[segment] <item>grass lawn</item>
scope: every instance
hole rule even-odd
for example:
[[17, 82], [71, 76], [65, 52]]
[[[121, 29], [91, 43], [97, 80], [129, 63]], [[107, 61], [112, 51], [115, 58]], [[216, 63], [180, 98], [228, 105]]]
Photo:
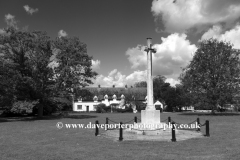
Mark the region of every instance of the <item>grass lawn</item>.
[[[121, 122], [126, 122], [132, 119], [136, 116], [140, 119], [140, 113], [135, 114], [131, 113], [105, 113], [101, 114], [93, 113], [79, 113], [83, 116], [74, 116], [70, 118], [46, 118], [45, 120], [31, 119], [12, 119], [0, 118], [0, 159], [6, 160], [15, 159], [33, 160], [36, 159], [61, 159], [65, 160], [72, 159], [96, 159], [100, 160], [111, 159], [165, 159], [209, 159], [213, 160], [240, 159], [240, 115], [230, 116], [199, 116], [201, 123], [204, 123], [206, 119], [210, 121], [210, 137], [198, 138], [175, 142], [169, 142], [135, 141], [126, 141], [118, 142], [99, 136], [95, 137], [95, 129], [65, 129], [67, 128], [57, 129], [56, 126], [56, 122], [69, 123], [80, 123], [87, 124], [90, 122], [94, 123], [97, 119], [101, 123], [105, 123], [105, 118], [107, 117], [114, 121]], [[194, 121], [199, 115], [182, 115], [179, 113], [161, 113], [161, 120], [165, 120], [169, 116], [176, 122], [185, 124]], [[205, 127], [203, 127], [202, 132], [205, 133]], [[100, 133], [105, 131], [100, 129]]]

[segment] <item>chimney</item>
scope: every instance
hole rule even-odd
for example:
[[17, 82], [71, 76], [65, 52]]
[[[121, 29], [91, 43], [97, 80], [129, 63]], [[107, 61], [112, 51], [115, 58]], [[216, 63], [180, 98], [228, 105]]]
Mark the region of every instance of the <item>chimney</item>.
[[100, 84], [99, 86], [98, 84], [98, 88], [101, 88]]

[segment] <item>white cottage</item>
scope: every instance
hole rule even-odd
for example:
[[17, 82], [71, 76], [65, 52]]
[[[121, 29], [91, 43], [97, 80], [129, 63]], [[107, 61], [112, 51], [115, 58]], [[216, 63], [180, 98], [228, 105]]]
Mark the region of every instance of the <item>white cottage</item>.
[[161, 108], [163, 111], [163, 105], [160, 101], [156, 101], [154, 104], [155, 108]]
[[195, 110], [193, 106], [185, 106], [180, 108], [182, 109], [180, 110], [185, 111], [194, 111]]
[[73, 107], [73, 111], [84, 111], [88, 112], [92, 111], [96, 111], [97, 106], [100, 102], [99, 103], [98, 99], [96, 95], [93, 99], [93, 101], [82, 101], [82, 99], [78, 99], [78, 101], [76, 102], [74, 102]]
[[120, 96], [122, 97], [118, 99], [116, 95], [114, 94], [110, 100], [108, 96], [109, 95], [105, 95], [103, 100], [98, 100], [98, 97], [96, 96], [94, 96], [93, 101], [82, 101], [82, 99], [78, 99], [78, 101], [76, 102], [74, 102], [73, 109], [73, 111], [86, 111], [84, 112], [96, 111], [97, 105], [101, 103], [103, 103], [107, 106], [111, 106], [116, 108], [120, 108], [119, 107], [121, 103], [122, 101], [123, 103], [123, 98], [125, 98], [124, 95]]
[[[83, 89], [90, 91], [91, 93], [97, 95], [93, 97], [93, 99], [84, 100], [80, 98], [78, 99], [74, 99], [73, 106], [73, 111], [85, 112], [96, 111], [98, 104], [103, 103], [107, 106], [110, 106], [116, 108], [120, 108], [124, 109], [125, 107], [125, 98], [124, 93], [129, 93], [129, 92], [141, 94], [146, 95], [147, 88], [127, 88], [127, 86], [123, 87], [118, 87], [117, 89], [114, 85], [113, 88], [104, 87], [106, 88], [101, 88], [100, 85], [97, 87], [88, 87]], [[119, 93], [117, 94], [122, 96], [118, 96], [115, 94], [111, 95], [107, 95], [106, 92], [108, 92], [110, 91], [113, 93]], [[144, 101], [145, 96], [137, 99], [139, 101], [145, 102]], [[121, 93], [123, 94], [118, 94]]]

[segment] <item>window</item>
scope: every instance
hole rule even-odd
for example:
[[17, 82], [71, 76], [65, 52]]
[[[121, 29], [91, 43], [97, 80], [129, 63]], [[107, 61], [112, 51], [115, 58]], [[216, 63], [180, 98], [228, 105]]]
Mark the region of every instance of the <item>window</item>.
[[93, 100], [96, 101], [98, 101], [98, 97], [96, 96], [94, 96]]
[[82, 110], [82, 105], [77, 105], [77, 109], [79, 110]]
[[80, 97], [76, 100], [78, 100], [78, 102], [82, 102], [82, 98]]

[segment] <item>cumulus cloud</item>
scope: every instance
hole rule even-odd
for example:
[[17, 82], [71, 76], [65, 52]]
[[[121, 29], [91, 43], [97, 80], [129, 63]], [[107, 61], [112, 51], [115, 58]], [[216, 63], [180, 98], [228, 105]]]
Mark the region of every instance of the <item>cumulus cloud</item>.
[[19, 28], [17, 26], [17, 22], [15, 18], [16, 17], [10, 14], [6, 14], [8, 15], [5, 15], [5, 21], [9, 27], [10, 26], [15, 28]]
[[[185, 67], [192, 59], [194, 53], [197, 49], [196, 45], [192, 44], [187, 39], [186, 33], [191, 30], [197, 30], [198, 32], [207, 31], [201, 38], [205, 39], [213, 37], [222, 40], [231, 41], [235, 48], [240, 48], [240, 26], [237, 22], [240, 18], [240, 0], [161, 0], [153, 0], [151, 9], [156, 20], [162, 20], [164, 27], [164, 31], [171, 33], [168, 37], [162, 38], [162, 43], [152, 46], [158, 51], [152, 56], [153, 60], [153, 75], [162, 75], [166, 77], [166, 82], [169, 82], [172, 86], [179, 84], [178, 77], [182, 71], [181, 68]], [[95, 85], [99, 84], [102, 86], [111, 86], [114, 84], [118, 86], [124, 86], [125, 84], [132, 85], [138, 81], [146, 80], [146, 71], [136, 71], [129, 75], [124, 75], [116, 69], [113, 69], [107, 76], [99, 75], [96, 80]], [[147, 55], [144, 50], [145, 46], [140, 45], [128, 49], [126, 53], [132, 69], [138, 69], [145, 68], [147, 63]]]
[[96, 79], [95, 81], [94, 79], [94, 85], [92, 86], [97, 86], [99, 84], [104, 87], [112, 87], [110, 86], [115, 85], [117, 87], [124, 87], [125, 85], [132, 86], [133, 86], [135, 82], [144, 81], [146, 81], [146, 75], [147, 75], [146, 71], [135, 71], [129, 75], [127, 76], [123, 74], [116, 69], [114, 69], [106, 76], [102, 75], [98, 75]]
[[95, 60], [97, 61], [93, 60], [92, 61], [92, 68], [93, 70], [97, 70], [100, 69], [100, 64], [101, 64], [100, 60]]
[[176, 0], [173, 4], [173, 0], [153, 0], [151, 10], [156, 19], [161, 19], [165, 27], [165, 31], [170, 33], [174, 33], [176, 32], [180, 33], [184, 33], [193, 28], [197, 28], [199, 31], [203, 30], [207, 27], [218, 24], [224, 24], [225, 28], [231, 28], [231, 26], [235, 25], [240, 16], [240, 0]]
[[175, 86], [177, 85], [175, 84], [180, 84], [180, 81], [172, 78], [168, 78], [164, 81], [170, 83], [170, 85], [174, 87]]
[[134, 69], [140, 67], [138, 66], [146, 65], [146, 53], [144, 53], [144, 48], [146, 47], [139, 45], [138, 46], [133, 48], [129, 48], [126, 52], [126, 54], [128, 57], [128, 59], [132, 66], [130, 67]]
[[[123, 87], [126, 85], [130, 87], [130, 86], [134, 86], [134, 85], [136, 82], [145, 81], [147, 80], [147, 72], [146, 70], [142, 71], [138, 70], [128, 75], [125, 75], [120, 72], [116, 69], [114, 69], [106, 76], [102, 75], [98, 75], [96, 79], [96, 80], [92, 81], [95, 83], [91, 86], [96, 86], [100, 85], [103, 87], [112, 87], [112, 85], [115, 85], [117, 87]], [[172, 78], [167, 78], [165, 82], [167, 82], [171, 84], [171, 86], [175, 86], [175, 85], [180, 83], [179, 81]]]
[[219, 25], [214, 25], [213, 27], [209, 29], [206, 33], [203, 34], [201, 39], [205, 39], [216, 38], [222, 33], [222, 27]]
[[0, 35], [2, 35], [6, 34], [6, 31], [2, 29], [0, 29]]
[[147, 71], [146, 70], [142, 71], [138, 71], [140, 70], [136, 71], [135, 71], [126, 77], [127, 84], [126, 82], [126, 84], [132, 85], [136, 82], [142, 81], [146, 81], [147, 79]]
[[61, 29], [58, 33], [58, 37], [66, 37], [68, 35], [66, 31], [62, 30]]
[[34, 9], [28, 6], [29, 5], [24, 5], [23, 7], [27, 13], [32, 15], [33, 13], [38, 12], [38, 8]]
[[[170, 35], [166, 38], [162, 38], [162, 43], [160, 44], [156, 44], [152, 47], [155, 48], [157, 52], [152, 56], [153, 64], [153, 75], [162, 75], [166, 77], [167, 78], [172, 78], [177, 79], [177, 78], [181, 72], [181, 67], [185, 67], [189, 62], [192, 58], [192, 54], [196, 51], [197, 47], [193, 44], [189, 44], [191, 43], [185, 38], [187, 38], [186, 34], [179, 34], [175, 33]], [[136, 48], [132, 48], [127, 50], [126, 54], [130, 63], [132, 68], [138, 68], [142, 66], [146, 66], [147, 62], [147, 58], [146, 51], [145, 53], [142, 49], [140, 50], [138, 45]], [[144, 48], [145, 47], [140, 47], [140, 48]]]
[[119, 87], [120, 85], [120, 87], [124, 86], [126, 76], [122, 74], [123, 73], [117, 71], [117, 69], [115, 69], [111, 71], [108, 75], [109, 76], [105, 76], [101, 75], [97, 76], [97, 77], [94, 83], [96, 85], [100, 84], [101, 86], [105, 87], [109, 87], [113, 85], [115, 85]]
[[214, 38], [219, 40], [226, 41], [232, 43], [234, 48], [239, 49], [240, 49], [240, 24], [237, 24], [236, 26], [228, 31], [223, 31], [222, 26], [217, 25], [215, 26], [214, 26], [205, 33], [203, 34], [201, 39], [203, 40], [204, 39]]

